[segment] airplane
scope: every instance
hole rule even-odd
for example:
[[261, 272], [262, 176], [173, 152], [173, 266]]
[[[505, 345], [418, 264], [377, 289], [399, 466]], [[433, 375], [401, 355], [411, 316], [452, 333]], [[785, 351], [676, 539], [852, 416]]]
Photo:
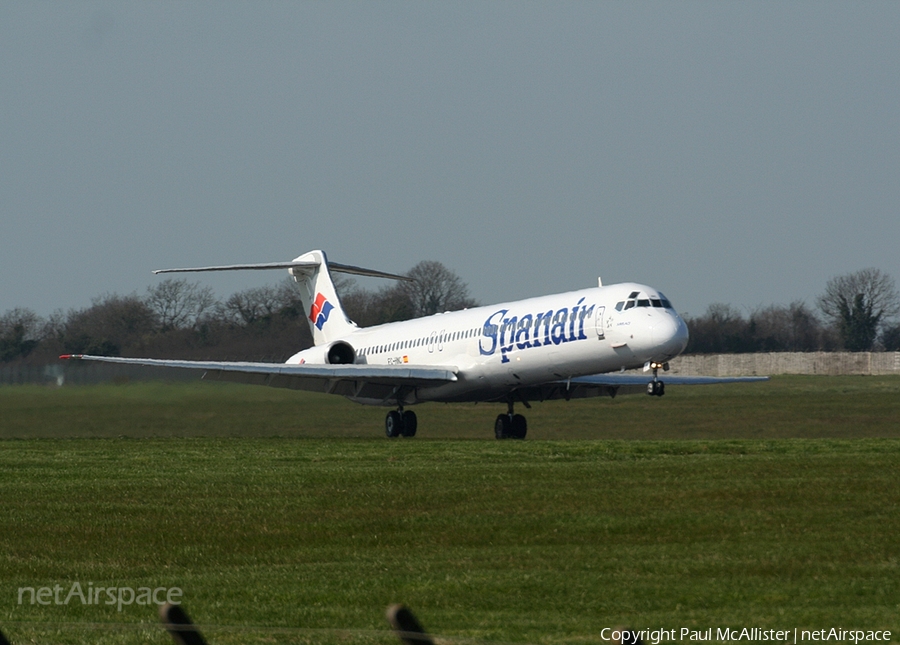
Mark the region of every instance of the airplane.
[[[315, 249], [288, 262], [155, 270], [154, 274], [213, 271], [286, 269], [298, 285], [315, 345], [292, 355], [285, 363], [198, 361], [111, 357], [76, 354], [59, 358], [203, 370], [205, 379], [247, 383], [336, 394], [358, 403], [393, 407], [385, 417], [385, 433], [389, 438], [415, 436], [418, 424], [415, 412], [406, 407], [425, 402], [506, 402], [507, 412], [496, 417], [494, 431], [496, 439], [524, 439], [527, 433], [527, 419], [513, 409], [517, 402], [530, 409], [532, 402], [645, 392], [658, 398], [665, 394], [665, 383], [687, 385], [761, 381], [769, 377], [670, 376], [660, 380], [658, 370], [668, 371], [670, 361], [684, 351], [689, 337], [688, 327], [661, 291], [636, 283], [604, 285], [558, 294], [443, 313], [361, 329], [345, 315], [330, 272], [409, 281], [409, 277], [328, 261], [325, 252]], [[626, 375], [625, 370], [643, 368], [643, 373]]]

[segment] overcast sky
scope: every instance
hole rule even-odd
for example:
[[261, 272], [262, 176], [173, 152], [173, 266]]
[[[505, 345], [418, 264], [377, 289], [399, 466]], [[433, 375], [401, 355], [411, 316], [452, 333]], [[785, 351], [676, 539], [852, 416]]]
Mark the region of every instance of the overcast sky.
[[[801, 299], [812, 305], [829, 277], [872, 266], [900, 278], [900, 2], [413, 2], [6, 2], [0, 3], [0, 310], [29, 306], [43, 316], [58, 308], [85, 307], [101, 293], [144, 293], [156, 268], [286, 260], [320, 247], [335, 261], [401, 273], [423, 259], [439, 260], [462, 276], [481, 303], [539, 295], [617, 281], [641, 281], [663, 290], [680, 311], [700, 315], [714, 301], [749, 309]], [[224, 297], [237, 290], [282, 280], [282, 273], [192, 275]]]

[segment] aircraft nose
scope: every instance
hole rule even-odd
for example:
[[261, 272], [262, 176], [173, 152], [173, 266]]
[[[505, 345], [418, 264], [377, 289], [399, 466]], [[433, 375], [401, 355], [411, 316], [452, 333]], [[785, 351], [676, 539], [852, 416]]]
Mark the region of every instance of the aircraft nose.
[[661, 352], [672, 357], [679, 355], [686, 348], [689, 336], [688, 330], [684, 321], [678, 316], [665, 316], [657, 321], [651, 329], [651, 336], [654, 346], [659, 348]]

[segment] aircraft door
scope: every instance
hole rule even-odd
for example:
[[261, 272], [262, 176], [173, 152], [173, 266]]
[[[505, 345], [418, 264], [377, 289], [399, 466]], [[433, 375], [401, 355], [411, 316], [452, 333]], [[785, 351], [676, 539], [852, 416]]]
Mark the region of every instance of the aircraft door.
[[605, 336], [604, 323], [605, 306], [598, 306], [596, 310], [595, 321], [595, 327], [598, 338], [602, 340]]
[[429, 353], [434, 353], [435, 345], [437, 334], [438, 332], [432, 331], [428, 339], [427, 344], [427, 349]]

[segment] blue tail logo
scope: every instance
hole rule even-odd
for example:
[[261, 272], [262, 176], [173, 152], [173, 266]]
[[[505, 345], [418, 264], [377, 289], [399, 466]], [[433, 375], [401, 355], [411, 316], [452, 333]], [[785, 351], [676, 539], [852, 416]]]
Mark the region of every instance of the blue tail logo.
[[321, 292], [317, 294], [315, 301], [312, 305], [309, 319], [314, 323], [317, 328], [321, 331], [329, 316], [334, 307]]

